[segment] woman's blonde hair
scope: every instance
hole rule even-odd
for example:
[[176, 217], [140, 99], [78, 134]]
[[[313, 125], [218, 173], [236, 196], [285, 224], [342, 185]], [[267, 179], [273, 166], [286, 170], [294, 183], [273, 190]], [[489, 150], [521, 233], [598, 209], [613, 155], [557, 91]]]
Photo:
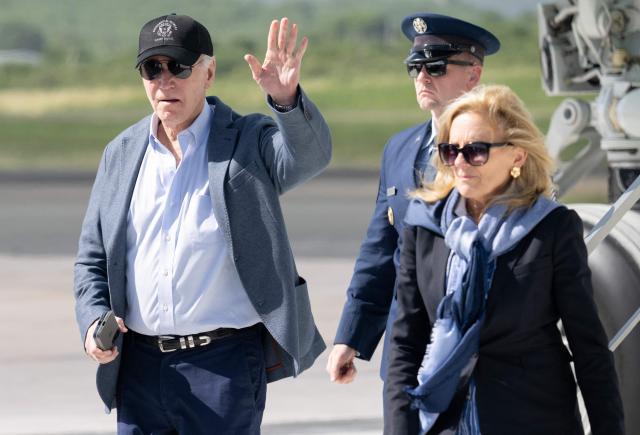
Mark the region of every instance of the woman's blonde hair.
[[[521, 148], [528, 154], [524, 164], [521, 168], [521, 175], [517, 178], [513, 178], [505, 191], [493, 198], [487, 206], [497, 203], [505, 203], [510, 210], [519, 207], [532, 205], [540, 195], [551, 196], [553, 187], [552, 178], [554, 163], [546, 148], [543, 135], [534, 123], [532, 117], [520, 99], [509, 87], [500, 85], [481, 85], [464, 94], [449, 105], [438, 121], [438, 132], [436, 143], [448, 142], [452, 123], [457, 116], [471, 112], [482, 116], [492, 127], [503, 133], [500, 140]], [[455, 185], [453, 167], [445, 166], [435, 152], [431, 162], [438, 169], [434, 182], [425, 184], [411, 194], [430, 203], [446, 197]]]

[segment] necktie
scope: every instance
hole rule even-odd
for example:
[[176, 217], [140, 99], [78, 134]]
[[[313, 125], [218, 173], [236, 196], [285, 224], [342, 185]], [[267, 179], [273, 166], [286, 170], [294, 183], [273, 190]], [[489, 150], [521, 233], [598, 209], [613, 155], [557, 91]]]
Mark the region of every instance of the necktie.
[[424, 140], [417, 154], [414, 166], [414, 178], [417, 186], [421, 185], [423, 179], [426, 181], [432, 181], [435, 176], [435, 168], [429, 164], [429, 162], [435, 150], [433, 143], [433, 137], [430, 137], [429, 140]]

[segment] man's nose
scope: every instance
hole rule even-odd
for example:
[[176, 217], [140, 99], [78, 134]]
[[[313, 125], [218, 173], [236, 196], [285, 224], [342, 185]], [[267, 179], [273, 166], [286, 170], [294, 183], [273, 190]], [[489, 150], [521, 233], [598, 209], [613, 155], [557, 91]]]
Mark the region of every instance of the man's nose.
[[417, 77], [418, 80], [423, 81], [430, 81], [432, 78], [427, 72], [426, 68], [423, 64]]
[[171, 83], [175, 80], [175, 76], [168, 70], [168, 66], [164, 63], [162, 63], [161, 66], [161, 71], [157, 79], [159, 82], [161, 86], [166, 85]]

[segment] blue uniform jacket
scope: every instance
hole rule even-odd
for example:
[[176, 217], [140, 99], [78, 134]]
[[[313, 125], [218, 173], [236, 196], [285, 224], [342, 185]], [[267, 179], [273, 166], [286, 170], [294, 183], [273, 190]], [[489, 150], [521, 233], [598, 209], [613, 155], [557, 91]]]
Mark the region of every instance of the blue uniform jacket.
[[[334, 343], [348, 345], [357, 350], [359, 358], [369, 361], [385, 329], [389, 332], [395, 316], [395, 301], [396, 269], [399, 265], [399, 256], [400, 236], [403, 231], [405, 213], [409, 203], [408, 192], [416, 190], [414, 163], [422, 142], [431, 135], [431, 120], [405, 130], [393, 136], [385, 146], [381, 163], [379, 187], [375, 209], [364, 240], [361, 246], [347, 294], [347, 300], [344, 307]], [[385, 340], [380, 376], [384, 379], [386, 370], [387, 337]]]

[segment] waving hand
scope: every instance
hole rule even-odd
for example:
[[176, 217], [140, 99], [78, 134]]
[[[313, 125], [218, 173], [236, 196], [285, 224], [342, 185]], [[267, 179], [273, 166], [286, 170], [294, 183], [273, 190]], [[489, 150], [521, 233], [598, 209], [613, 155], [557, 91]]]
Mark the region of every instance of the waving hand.
[[298, 32], [297, 24], [292, 24], [290, 31], [288, 18], [284, 17], [280, 21], [276, 20], [272, 21], [269, 31], [267, 51], [262, 66], [256, 57], [250, 54], [244, 56], [251, 69], [253, 78], [265, 93], [271, 96], [275, 103], [283, 105], [293, 104], [295, 100], [297, 87], [299, 82], [301, 62], [308, 44], [308, 38], [304, 37], [296, 49], [296, 40]]

